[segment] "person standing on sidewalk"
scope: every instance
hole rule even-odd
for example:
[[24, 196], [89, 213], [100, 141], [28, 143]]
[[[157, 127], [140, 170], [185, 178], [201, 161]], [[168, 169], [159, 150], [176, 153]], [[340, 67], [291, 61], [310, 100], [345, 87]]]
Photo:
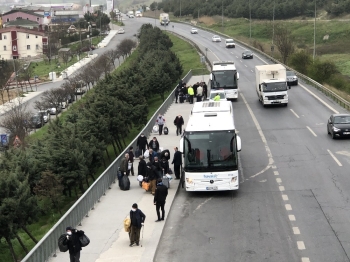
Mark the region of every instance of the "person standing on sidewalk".
[[137, 141], [137, 145], [140, 151], [141, 151], [141, 155], [144, 155], [146, 149], [148, 149], [148, 146], [147, 139], [143, 133], [139, 136], [139, 137]]
[[149, 190], [150, 190], [152, 195], [156, 194], [155, 193], [156, 186], [156, 182], [158, 177], [158, 173], [155, 166], [153, 166], [151, 162], [148, 162], [147, 165], [147, 176], [149, 180], [150, 186]]
[[160, 113], [156, 120], [156, 124], [158, 124], [159, 130], [159, 135], [162, 135], [163, 127], [165, 123], [165, 119]]
[[128, 171], [129, 154], [127, 152], [125, 155], [125, 158], [122, 159], [120, 166], [120, 171], [124, 177], [125, 174], [126, 175], [128, 175], [129, 172]]
[[177, 137], [180, 133], [181, 136], [182, 132], [182, 127], [184, 124], [184, 120], [182, 116], [180, 115], [176, 116], [176, 117], [174, 121], [174, 124], [177, 128], [176, 133]]
[[176, 178], [174, 179], [180, 179], [180, 168], [182, 164], [182, 155], [180, 151], [179, 152], [177, 147], [174, 148], [175, 151], [173, 159], [172, 164], [174, 164], [174, 170], [175, 176]]
[[158, 153], [159, 149], [160, 146], [158, 141], [156, 137], [152, 137], [154, 138], [149, 142], [148, 146], [150, 150], [151, 148], [154, 152]]
[[128, 246], [132, 247], [135, 243], [138, 247], [139, 245], [140, 237], [140, 233], [141, 229], [144, 224], [146, 216], [144, 214], [139, 208], [138, 210], [138, 205], [135, 203], [134, 203], [130, 212], [130, 218], [131, 222], [130, 231], [130, 245]]
[[68, 246], [69, 253], [70, 257], [70, 262], [80, 262], [80, 251], [82, 250], [81, 245], [79, 238], [80, 237], [84, 235], [84, 231], [73, 229], [72, 227], [68, 226], [66, 229], [67, 236], [63, 243], [64, 245]]
[[[158, 220], [154, 221], [157, 222], [164, 220], [165, 214], [165, 212], [164, 207], [166, 202], [166, 198], [168, 194], [168, 189], [164, 184], [163, 186], [162, 180], [160, 177], [157, 182], [157, 186], [154, 197], [154, 205], [156, 205], [156, 209]], [[162, 217], [160, 217], [160, 208], [162, 212]]]
[[189, 86], [187, 91], [190, 98], [189, 99], [189, 103], [192, 104], [193, 104], [194, 92], [194, 90], [192, 86]]
[[[132, 176], [134, 176], [134, 166], [133, 168], [134, 158], [133, 148], [132, 145], [129, 149], [129, 153], [128, 151], [129, 156], [128, 169], [128, 176], [131, 173]], [[130, 166], [130, 170], [129, 168]]]

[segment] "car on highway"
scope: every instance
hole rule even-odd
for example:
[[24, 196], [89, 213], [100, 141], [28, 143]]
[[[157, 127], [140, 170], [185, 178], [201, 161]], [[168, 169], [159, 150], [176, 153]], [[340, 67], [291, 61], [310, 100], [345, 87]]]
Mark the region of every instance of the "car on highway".
[[122, 28], [121, 28], [117, 30], [117, 34], [124, 34], [125, 32], [126, 31]]
[[129, 13], [129, 18], [134, 18], [134, 15], [130, 14]]
[[191, 30], [191, 34], [198, 34], [198, 30], [196, 28], [192, 28]]
[[235, 48], [235, 43], [233, 39], [227, 39], [226, 38], [225, 43], [226, 48]]
[[61, 106], [58, 106], [56, 110], [56, 107], [52, 104], [51, 104], [49, 109], [48, 110], [50, 115], [55, 115], [61, 113], [62, 109]]
[[245, 50], [242, 54], [242, 59], [249, 59], [247, 58], [253, 59], [253, 53], [249, 50]]
[[218, 94], [220, 95], [220, 101], [225, 101], [227, 100], [226, 95], [224, 90], [211, 90], [209, 97], [208, 101], [209, 100], [210, 101], [214, 101], [214, 97]]
[[298, 78], [295, 73], [296, 72], [290, 71], [286, 71], [287, 79], [287, 85], [289, 86], [294, 85], [298, 85]]
[[221, 42], [221, 38], [219, 36], [215, 35], [212, 37], [212, 42]]
[[327, 133], [330, 134], [333, 139], [340, 137], [350, 137], [350, 114], [332, 114], [328, 120], [327, 125]]
[[43, 122], [39, 114], [34, 114], [36, 115], [31, 116], [29, 123], [30, 123], [30, 127], [33, 128], [38, 128], [42, 127], [43, 123]]

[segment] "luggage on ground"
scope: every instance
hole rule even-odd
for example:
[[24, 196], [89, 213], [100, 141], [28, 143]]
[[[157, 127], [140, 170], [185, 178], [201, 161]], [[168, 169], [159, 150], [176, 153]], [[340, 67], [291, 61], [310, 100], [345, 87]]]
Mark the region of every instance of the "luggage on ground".
[[64, 245], [63, 243], [66, 238], [67, 234], [63, 234], [59, 237], [58, 241], [58, 245], [60, 252], [64, 252], [68, 251], [68, 245]]
[[124, 228], [125, 232], [130, 232], [131, 221], [132, 220], [128, 217], [124, 219]]
[[118, 170], [117, 177], [118, 181], [118, 185], [120, 186], [122, 177], [123, 177], [123, 173], [122, 175], [121, 171]]
[[124, 191], [129, 190], [130, 188], [130, 181], [128, 177], [128, 176], [125, 175], [121, 178], [120, 183], [120, 189]]
[[140, 149], [136, 149], [135, 152], [135, 157], [138, 158], [141, 154], [141, 150]]
[[169, 175], [173, 174], [173, 172], [171, 168], [169, 168], [168, 173]]
[[80, 235], [79, 240], [81, 244], [81, 247], [86, 247], [88, 244], [89, 246], [90, 240], [85, 234], [81, 236]]
[[142, 188], [146, 190], [147, 191], [149, 191], [150, 185], [150, 183], [148, 182], [143, 181], [142, 184]]
[[163, 129], [164, 135], [168, 135], [169, 130], [168, 129], [167, 127], [164, 127], [164, 131]]
[[158, 125], [154, 125], [152, 131], [154, 133], [158, 133], [159, 129]]
[[149, 150], [147, 149], [144, 154], [144, 158], [149, 158]]
[[144, 178], [142, 175], [138, 175], [137, 178], [138, 181], [141, 182], [145, 179]]
[[179, 96], [179, 101], [180, 103], [184, 103], [184, 96]]
[[164, 185], [168, 188], [170, 188], [170, 182], [169, 178], [165, 175], [164, 174], [163, 172], [162, 181], [163, 185]]

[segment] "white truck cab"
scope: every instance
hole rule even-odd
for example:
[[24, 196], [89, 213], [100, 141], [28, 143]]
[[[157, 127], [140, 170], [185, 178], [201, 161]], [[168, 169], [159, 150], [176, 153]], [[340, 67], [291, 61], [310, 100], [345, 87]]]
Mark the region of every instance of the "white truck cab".
[[264, 105], [282, 104], [287, 106], [288, 102], [288, 98], [286, 76], [286, 69], [283, 65], [279, 64], [272, 64], [270, 65], [263, 65], [255, 67], [256, 77], [256, 89], [259, 100]]

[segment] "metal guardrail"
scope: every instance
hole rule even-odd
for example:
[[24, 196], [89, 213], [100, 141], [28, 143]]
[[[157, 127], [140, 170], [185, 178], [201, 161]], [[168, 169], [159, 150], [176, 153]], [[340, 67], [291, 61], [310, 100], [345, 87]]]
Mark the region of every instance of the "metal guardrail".
[[[58, 239], [66, 230], [66, 226], [71, 225], [81, 225], [81, 221], [86, 217], [88, 217], [90, 210], [93, 210], [96, 203], [100, 202], [100, 199], [106, 192], [115, 181], [117, 177], [118, 168], [123, 157], [128, 150], [130, 146], [136, 147], [137, 139], [143, 133], [147, 138], [151, 133], [157, 117], [159, 113], [165, 114], [165, 113], [173, 102], [175, 97], [174, 93], [175, 91], [175, 87], [168, 97], [154, 114], [140, 133], [99, 177], [76, 202], [62, 217], [45, 235], [23, 259], [22, 262], [34, 262], [47, 261], [50, 256], [56, 257], [56, 251], [58, 247]], [[188, 82], [192, 75], [192, 71], [189, 71], [183, 79], [184, 82]]]
[[[259, 54], [262, 55], [272, 61], [272, 62], [281, 64], [285, 66], [288, 70], [291, 70], [295, 72], [298, 77], [302, 79], [307, 83], [313, 86], [338, 103], [338, 104], [346, 109], [350, 110], [350, 102], [340, 96], [333, 91], [312, 79], [305, 75], [284, 64], [280, 61], [276, 59], [256, 48], [251, 46], [248, 44], [242, 41], [238, 40], [235, 39], [236, 42], [245, 47], [250, 49]], [[203, 27], [197, 24], [196, 27], [213, 33], [220, 36], [228, 38], [231, 38], [231, 36], [218, 32], [214, 30]], [[182, 23], [192, 25], [191, 23], [185, 22], [179, 22]], [[206, 58], [208, 63], [211, 64], [208, 60], [208, 58]], [[203, 54], [202, 50], [200, 52]], [[196, 46], [198, 45], [193, 44]]]

